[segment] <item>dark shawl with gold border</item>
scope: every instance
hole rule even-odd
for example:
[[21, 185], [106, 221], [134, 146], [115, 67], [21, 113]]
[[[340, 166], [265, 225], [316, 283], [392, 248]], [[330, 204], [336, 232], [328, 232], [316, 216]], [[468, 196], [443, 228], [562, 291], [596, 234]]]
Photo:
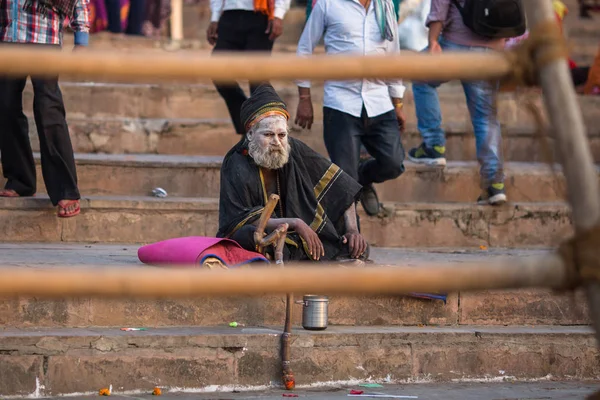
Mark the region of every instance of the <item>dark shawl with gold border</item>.
[[[359, 197], [361, 185], [335, 165], [300, 141], [289, 138], [291, 148], [289, 162], [282, 168], [277, 170], [281, 191], [280, 195], [282, 209], [277, 205], [273, 218], [300, 218], [318, 234], [324, 246], [326, 260], [334, 259], [340, 252], [342, 244], [341, 237], [345, 232], [343, 214]], [[246, 224], [252, 224], [259, 218], [268, 198], [259, 168], [248, 154], [247, 142], [243, 140], [228, 152], [224, 159], [221, 169], [221, 181], [219, 215], [219, 229], [216, 237], [229, 237]], [[297, 234], [290, 232], [287, 246], [304, 246]]]

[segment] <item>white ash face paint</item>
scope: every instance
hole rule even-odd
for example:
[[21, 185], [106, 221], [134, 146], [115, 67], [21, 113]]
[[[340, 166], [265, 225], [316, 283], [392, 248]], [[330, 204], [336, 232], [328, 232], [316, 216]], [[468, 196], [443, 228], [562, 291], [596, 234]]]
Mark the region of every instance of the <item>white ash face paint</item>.
[[248, 133], [249, 149], [248, 147], [249, 154], [259, 166], [269, 169], [277, 169], [281, 168], [289, 161], [290, 147], [288, 139], [288, 134], [287, 119], [279, 115], [267, 117], [257, 123]]

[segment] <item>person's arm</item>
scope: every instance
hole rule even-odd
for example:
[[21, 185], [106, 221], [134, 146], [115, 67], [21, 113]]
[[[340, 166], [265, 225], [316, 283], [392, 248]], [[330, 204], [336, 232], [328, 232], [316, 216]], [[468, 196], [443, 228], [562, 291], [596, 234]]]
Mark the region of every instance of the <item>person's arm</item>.
[[[303, 31], [298, 44], [297, 53], [299, 57], [312, 55], [324, 32], [325, 26], [325, 12], [324, 8], [327, 0], [317, 0]], [[310, 129], [314, 119], [311, 96], [311, 82], [307, 80], [296, 80], [299, 92], [299, 101], [295, 123], [303, 128]]]
[[428, 39], [429, 43], [429, 51], [432, 53], [438, 53], [442, 51], [438, 41], [439, 37], [443, 30], [444, 24], [447, 19], [451, 0], [431, 0], [431, 9], [426, 21], [426, 25], [429, 29]]
[[[266, 230], [269, 231], [276, 229], [279, 225], [284, 224], [288, 224], [289, 230], [296, 230], [298, 224], [299, 219], [295, 218], [270, 218], [267, 223]], [[260, 219], [257, 219], [252, 225], [258, 226]]]
[[[270, 218], [267, 223], [266, 228], [267, 231], [272, 231], [282, 224], [288, 224], [288, 229], [291, 230], [296, 231], [306, 243], [308, 248], [309, 254], [314, 260], [318, 260], [325, 255], [324, 247], [317, 233], [312, 230], [309, 225], [305, 223], [302, 219], [296, 218]], [[253, 223], [256, 227], [259, 223], [259, 219]]]
[[[304, 57], [312, 55], [324, 32], [325, 22], [324, 4], [327, 0], [317, 0], [317, 1], [305, 26], [299, 41], [297, 48], [297, 56]], [[301, 92], [310, 97], [310, 91], [311, 83], [307, 80], [298, 80], [296, 82], [298, 87], [302, 89], [308, 89]]]
[[[405, 120], [405, 116], [403, 110], [403, 99], [406, 88], [405, 87], [402, 79], [392, 79], [387, 81], [388, 91], [392, 101], [399, 124], [400, 130], [404, 130]], [[389, 55], [396, 56], [400, 54], [400, 50], [397, 24], [394, 24], [392, 28], [394, 37], [394, 40], [387, 42], [387, 46], [386, 53]]]
[[[398, 104], [402, 104], [402, 100], [404, 96], [405, 88], [404, 84], [402, 79], [392, 79], [387, 81], [388, 89], [391, 98], [394, 105]], [[400, 54], [400, 48], [398, 34], [397, 24], [393, 24], [392, 28], [394, 40], [385, 42], [387, 43], [387, 48], [386, 53], [392, 56], [396, 56]]]
[[73, 16], [71, 20], [70, 25], [74, 33], [74, 43], [76, 47], [81, 46], [87, 46], [89, 43], [90, 19], [89, 16], [89, 0], [78, 0], [75, 5]]
[[290, 7], [291, 1], [292, 0], [275, 0], [274, 15], [274, 17], [283, 20]]
[[214, 22], [218, 22], [220, 18], [224, 5], [224, 0], [210, 0], [211, 19], [211, 23]]
[[343, 238], [344, 243], [348, 243], [350, 255], [353, 258], [359, 258], [367, 249], [367, 243], [363, 236], [359, 232], [356, 211], [356, 206], [354, 203], [344, 212], [344, 217], [346, 232]]

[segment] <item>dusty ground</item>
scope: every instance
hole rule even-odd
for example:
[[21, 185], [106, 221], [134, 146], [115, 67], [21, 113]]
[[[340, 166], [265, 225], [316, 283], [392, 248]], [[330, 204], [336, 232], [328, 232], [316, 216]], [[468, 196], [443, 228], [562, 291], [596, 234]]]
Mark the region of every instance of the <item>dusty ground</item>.
[[[583, 400], [590, 394], [600, 389], [600, 383], [588, 382], [549, 382], [519, 383], [510, 382], [494, 383], [469, 383], [386, 385], [382, 388], [344, 387], [304, 389], [297, 390], [291, 393], [297, 394], [299, 399], [320, 399], [324, 400], [350, 398], [362, 399], [389, 398], [394, 397], [356, 397], [348, 395], [351, 389], [363, 390], [367, 393], [380, 393], [384, 395], [416, 396], [420, 400], [438, 399], [449, 400], [539, 400], [556, 399]], [[233, 393], [210, 393], [202, 394], [180, 393], [163, 393], [159, 398], [171, 400], [212, 399], [217, 400], [236, 399], [259, 399], [263, 400], [278, 399], [288, 399], [282, 395], [290, 393], [280, 390], [268, 390], [255, 392]], [[147, 399], [158, 398], [149, 394], [127, 395], [112, 394], [111, 398], [122, 399]], [[96, 395], [91, 396], [82, 396], [77, 398], [100, 398]]]
[[[18, 243], [0, 243], [0, 267], [15, 266], [37, 268], [48, 268], [54, 266], [77, 266], [112, 265], [145, 266], [137, 259], [137, 251], [140, 246], [128, 244], [124, 245], [89, 244], [78, 243], [74, 244]], [[404, 248], [372, 248], [371, 257], [376, 263], [415, 266], [429, 263], [486, 261], [506, 256], [513, 257], [525, 257], [543, 254], [550, 250], [540, 249], [509, 249], [495, 248], [487, 250], [476, 248], [461, 249], [447, 248], [408, 249]]]

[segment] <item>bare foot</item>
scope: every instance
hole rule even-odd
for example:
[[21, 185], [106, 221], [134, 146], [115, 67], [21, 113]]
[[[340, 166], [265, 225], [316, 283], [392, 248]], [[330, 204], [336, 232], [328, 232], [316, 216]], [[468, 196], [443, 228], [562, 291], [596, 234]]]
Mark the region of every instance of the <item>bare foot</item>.
[[15, 191], [11, 189], [1, 189], [0, 192], [0, 197], [20, 197], [20, 195]]
[[58, 214], [57, 212], [58, 217], [65, 218], [76, 216], [80, 213], [80, 200], [62, 200], [58, 202]]

